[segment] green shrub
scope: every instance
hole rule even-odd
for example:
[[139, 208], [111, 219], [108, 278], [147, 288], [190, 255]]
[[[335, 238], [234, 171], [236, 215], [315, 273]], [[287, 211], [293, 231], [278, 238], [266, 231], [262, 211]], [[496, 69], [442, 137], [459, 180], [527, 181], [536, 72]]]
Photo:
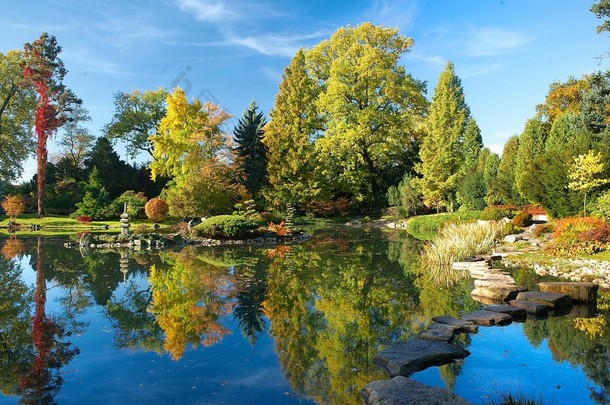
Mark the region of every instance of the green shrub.
[[593, 214], [597, 217], [601, 218], [605, 221], [610, 222], [610, 191], [607, 191], [600, 195], [593, 206]]
[[145, 206], [147, 202], [147, 199], [143, 193], [130, 190], [123, 193], [113, 201], [108, 208], [108, 215], [114, 218], [118, 218], [124, 211], [124, 203], [127, 203], [127, 212], [131, 219], [142, 219], [146, 218], [145, 210]]
[[532, 225], [533, 223], [533, 217], [531, 213], [525, 212], [521, 212], [515, 216], [511, 221], [514, 226], [519, 227], [528, 227]]
[[499, 220], [503, 218], [513, 218], [515, 210], [516, 209], [512, 207], [500, 206], [488, 206], [484, 208], [484, 209], [481, 215], [480, 219], [487, 220]]
[[234, 215], [220, 215], [206, 219], [194, 228], [195, 235], [198, 236], [213, 238], [243, 238], [253, 229], [257, 227], [256, 223], [242, 216]]

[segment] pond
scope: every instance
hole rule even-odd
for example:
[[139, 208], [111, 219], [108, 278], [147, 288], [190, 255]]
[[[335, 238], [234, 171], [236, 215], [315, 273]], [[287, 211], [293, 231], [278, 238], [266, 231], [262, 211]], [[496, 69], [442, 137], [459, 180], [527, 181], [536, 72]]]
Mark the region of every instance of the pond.
[[[401, 233], [339, 227], [314, 232], [312, 239], [304, 244], [267, 248], [246, 246], [238, 248], [187, 247], [175, 252], [94, 251], [88, 254], [62, 246], [66, 240], [48, 237], [0, 239], [0, 403], [118, 404], [134, 403], [269, 404], [360, 404], [360, 391], [367, 382], [388, 377], [371, 362], [380, 347], [415, 335], [437, 315], [456, 315], [483, 307], [469, 296], [473, 285], [469, 279], [450, 287], [436, 284], [422, 277], [417, 261], [420, 243]], [[548, 404], [581, 404], [608, 403], [610, 346], [607, 296], [601, 295], [596, 318], [561, 317], [515, 324], [500, 328], [480, 328], [478, 334], [458, 336], [458, 342], [472, 353], [464, 361], [419, 372], [412, 377], [426, 384], [447, 387], [474, 404], [484, 404], [505, 391], [543, 399]], [[514, 273], [517, 282], [531, 284], [537, 281], [532, 271]]]

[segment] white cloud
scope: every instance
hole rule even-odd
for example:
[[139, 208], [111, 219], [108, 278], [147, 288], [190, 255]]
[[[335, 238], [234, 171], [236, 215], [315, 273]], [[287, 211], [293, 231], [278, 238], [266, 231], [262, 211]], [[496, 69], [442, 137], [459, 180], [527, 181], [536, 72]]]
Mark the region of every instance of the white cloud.
[[491, 73], [501, 68], [502, 67], [501, 63], [493, 62], [491, 63], [481, 64], [472, 66], [465, 69], [461, 69], [460, 77], [465, 78], [479, 76]]
[[519, 33], [490, 27], [484, 27], [475, 29], [470, 39], [466, 43], [466, 53], [471, 56], [488, 56], [504, 54], [524, 46], [530, 41]]
[[268, 56], [279, 56], [292, 57], [300, 47], [304, 47], [313, 39], [324, 37], [327, 34], [320, 32], [313, 32], [315, 33], [294, 36], [270, 34], [255, 36], [248, 36], [244, 37], [234, 36], [228, 36], [226, 40], [227, 44], [242, 46], [251, 49]]
[[416, 17], [419, 10], [417, 3], [414, 1], [408, 1], [403, 0], [399, 1], [374, 1], [372, 7], [366, 14], [366, 18], [371, 19], [374, 23], [383, 25], [387, 27], [397, 27], [404, 31], [409, 28], [410, 28]]
[[426, 53], [417, 48], [412, 48], [412, 50], [404, 56], [407, 60], [411, 59], [421, 61], [425, 63], [434, 67], [439, 68], [444, 67], [447, 63], [447, 59], [437, 55], [426, 54]]
[[237, 18], [241, 15], [234, 10], [229, 9], [226, 4], [219, 0], [177, 0], [176, 2], [178, 6], [182, 11], [194, 13], [197, 19], [204, 21], [210, 21], [214, 22]]

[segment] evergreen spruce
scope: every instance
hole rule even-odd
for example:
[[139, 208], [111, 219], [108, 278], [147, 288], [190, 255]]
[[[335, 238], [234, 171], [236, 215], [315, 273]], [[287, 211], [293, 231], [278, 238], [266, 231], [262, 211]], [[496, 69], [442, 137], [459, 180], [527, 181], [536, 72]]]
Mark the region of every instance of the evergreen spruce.
[[234, 139], [237, 144], [235, 151], [237, 158], [237, 165], [241, 172], [241, 177], [240, 182], [254, 199], [256, 199], [265, 183], [267, 175], [267, 149], [262, 141], [266, 120], [262, 112], [257, 112], [257, 106], [254, 100], [245, 110], [234, 130]]

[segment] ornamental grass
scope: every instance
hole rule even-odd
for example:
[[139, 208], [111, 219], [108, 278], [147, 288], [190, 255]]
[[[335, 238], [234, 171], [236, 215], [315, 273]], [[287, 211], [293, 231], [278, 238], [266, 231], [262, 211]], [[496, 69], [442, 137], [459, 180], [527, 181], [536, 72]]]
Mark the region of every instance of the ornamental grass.
[[449, 223], [440, 230], [437, 237], [432, 241], [426, 244], [422, 252], [421, 259], [422, 265], [429, 271], [429, 275], [435, 280], [444, 281], [449, 284], [458, 280], [463, 272], [457, 272], [452, 268], [452, 264], [457, 261], [461, 261], [468, 257], [491, 252], [497, 239], [501, 236], [503, 227], [501, 223], [493, 221], [482, 223], [473, 222], [463, 223]]

